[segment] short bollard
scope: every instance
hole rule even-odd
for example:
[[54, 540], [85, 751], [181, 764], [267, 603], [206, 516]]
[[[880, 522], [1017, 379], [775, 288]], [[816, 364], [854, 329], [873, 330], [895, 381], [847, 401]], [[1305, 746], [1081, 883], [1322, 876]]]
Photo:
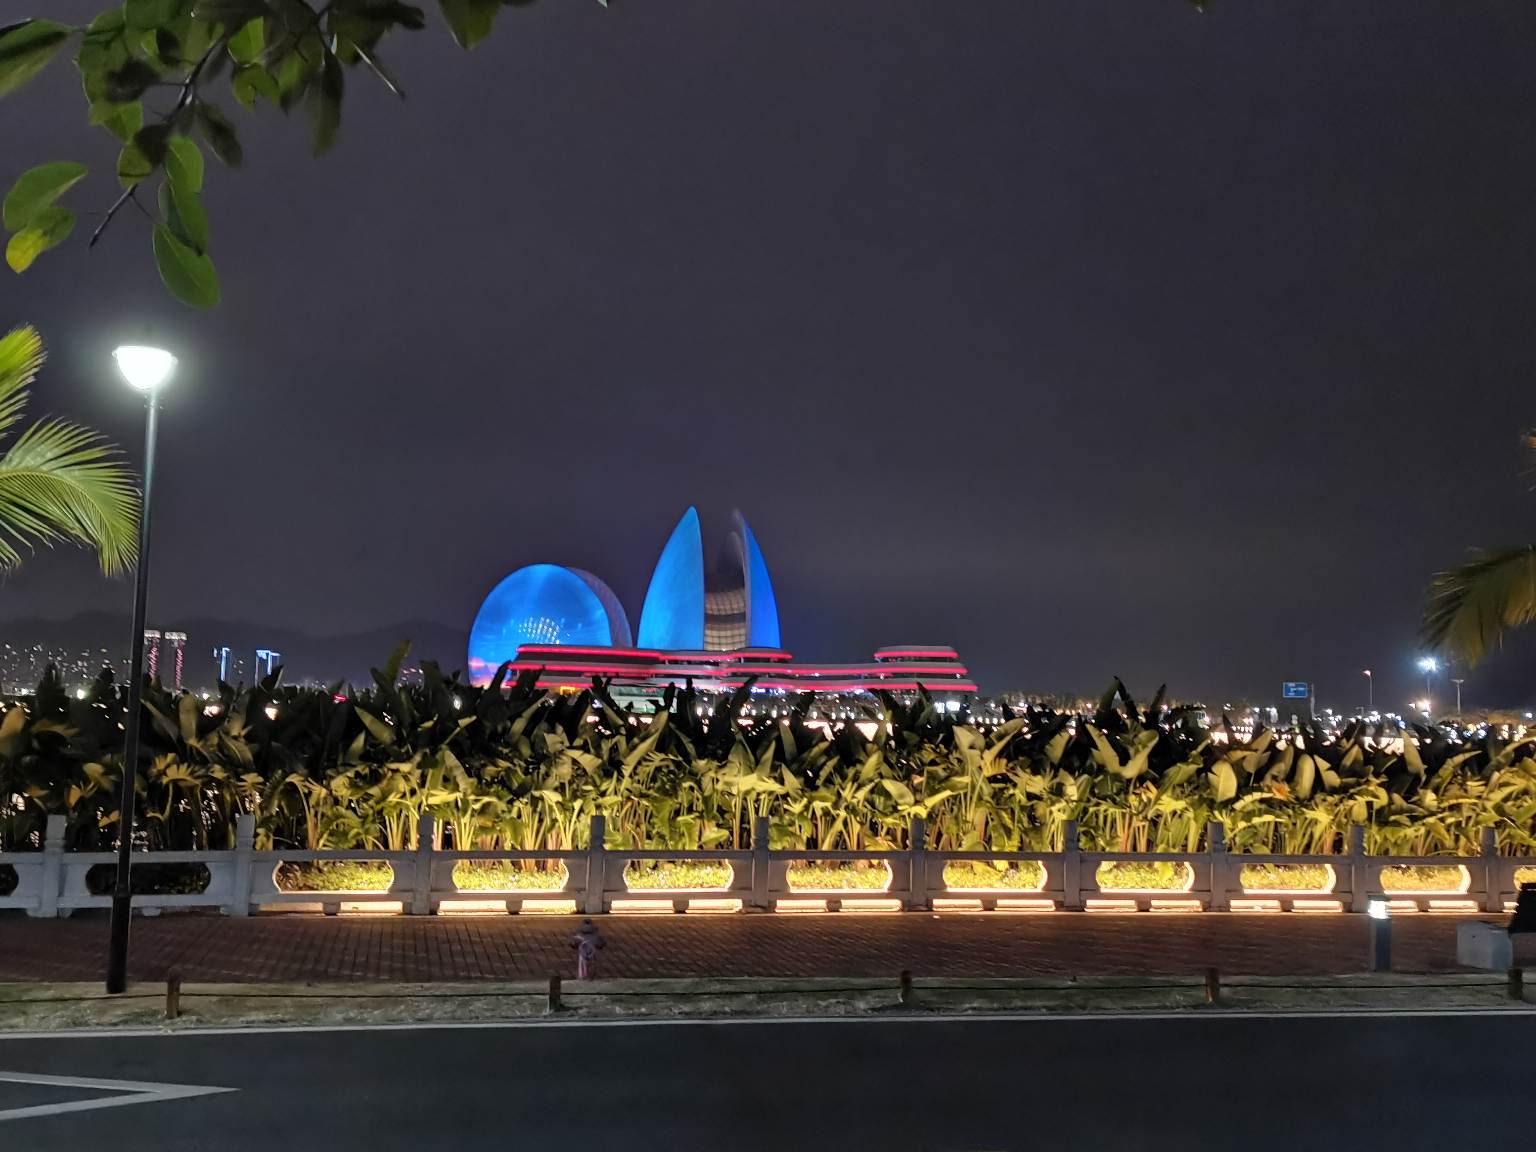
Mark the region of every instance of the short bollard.
[[912, 975], [910, 970], [901, 970], [899, 978], [898, 1001], [901, 1006], [911, 1006], [913, 1002], [913, 994]]
[[561, 998], [561, 977], [557, 974], [551, 974], [548, 979], [548, 984], [546, 1010], [546, 1014], [554, 1014], [560, 1011], [562, 1007]]
[[1367, 909], [1370, 920], [1370, 943], [1369, 948], [1370, 972], [1387, 972], [1391, 970], [1391, 930], [1390, 907], [1385, 899], [1374, 898], [1368, 901]]
[[1221, 989], [1219, 971], [1214, 967], [1210, 967], [1205, 970], [1204, 992], [1205, 1003], [1209, 1005], [1216, 1005], [1220, 1003], [1221, 995]]
[[595, 977], [597, 951], [605, 947], [607, 942], [591, 919], [584, 919], [572, 940], [572, 947], [577, 951], [577, 979], [583, 981], [589, 981]]
[[1510, 999], [1524, 1001], [1523, 978], [1523, 969], [1515, 967], [1508, 970], [1507, 977], [1507, 992]]
[[181, 986], [181, 977], [177, 971], [173, 970], [167, 973], [165, 1008], [165, 1019], [172, 1020], [179, 1019]]

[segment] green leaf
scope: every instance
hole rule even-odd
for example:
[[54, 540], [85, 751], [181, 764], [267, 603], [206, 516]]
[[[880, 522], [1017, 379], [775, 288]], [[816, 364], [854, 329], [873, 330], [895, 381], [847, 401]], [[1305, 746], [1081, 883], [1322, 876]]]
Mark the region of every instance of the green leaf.
[[243, 161], [243, 151], [233, 126], [218, 108], [210, 104], [199, 102], [196, 115], [198, 128], [216, 156], [229, 167], [239, 167]]
[[129, 57], [129, 50], [124, 36], [125, 22], [121, 9], [111, 9], [98, 16], [87, 28], [76, 56], [77, 67], [87, 75], [88, 84], [93, 73], [104, 73], [124, 64]]
[[124, 187], [130, 187], [148, 176], [165, 161], [167, 155], [169, 126], [162, 122], [140, 130], [120, 152], [117, 170], [120, 181]]
[[163, 66], [174, 67], [181, 58], [181, 45], [175, 34], [164, 28], [157, 28], [153, 34], [154, 50], [154, 55]]
[[249, 21], [228, 40], [228, 50], [231, 57], [237, 64], [246, 65], [253, 64], [265, 49], [265, 20], [258, 18]]
[[121, 103], [136, 100], [160, 79], [160, 74], [154, 67], [144, 60], [133, 58], [106, 75], [103, 93], [108, 100]]
[[1237, 776], [1230, 762], [1223, 758], [1219, 760], [1213, 765], [1210, 773], [1211, 781], [1215, 794], [1214, 798], [1217, 804], [1232, 800], [1236, 795], [1238, 784]]
[[395, 742], [395, 733], [392, 727], [359, 706], [355, 711], [363, 723], [369, 735], [379, 744], [387, 746]]
[[162, 216], [166, 224], [177, 237], [201, 253], [206, 253], [209, 242], [209, 227], [206, 214], [195, 192], [169, 178], [161, 186], [158, 198]]
[[165, 285], [178, 300], [194, 308], [211, 308], [219, 302], [220, 293], [217, 275], [211, 260], [176, 237], [166, 225], [156, 225], [153, 240], [153, 249], [158, 269]]
[[62, 243], [73, 230], [76, 220], [75, 214], [59, 206], [52, 206], [39, 213], [29, 226], [24, 228], [11, 237], [6, 250], [6, 261], [17, 274], [26, 271], [40, 254]]
[[104, 127], [122, 142], [129, 142], [143, 127], [143, 104], [138, 101], [119, 104], [103, 101], [90, 104], [89, 118], [91, 123]]
[[34, 221], [40, 213], [51, 206], [61, 195], [85, 176], [88, 170], [84, 165], [71, 162], [55, 162], [34, 167], [21, 175], [5, 199], [0, 215], [7, 230], [16, 231], [26, 227]]
[[333, 146], [340, 123], [342, 101], [344, 89], [344, 74], [339, 59], [327, 49], [324, 58], [320, 84], [311, 90], [310, 104], [314, 149], [316, 155], [324, 154]]
[[0, 98], [20, 87], [44, 68], [58, 52], [73, 31], [70, 27], [50, 21], [34, 19], [10, 26], [0, 33]]
[[237, 29], [242, 28], [251, 21], [269, 14], [270, 10], [265, 0], [197, 0], [193, 8], [193, 16], [198, 19], [224, 24], [226, 28]]
[[440, 7], [455, 40], [463, 49], [470, 49], [490, 34], [496, 14], [501, 6], [501, 0], [439, 0]]
[[247, 108], [253, 108], [258, 95], [262, 96], [275, 105], [280, 104], [281, 94], [277, 81], [268, 70], [258, 65], [249, 65], [236, 68], [231, 80], [231, 88], [236, 99]]
[[175, 0], [125, 0], [122, 11], [127, 27], [136, 30], [149, 30], [158, 28], [174, 19], [177, 5]]
[[135, 144], [130, 142], [120, 151], [117, 166], [117, 174], [123, 187], [131, 187], [149, 176], [154, 170], [154, 166], [142, 150]]
[[195, 193], [202, 191], [204, 177], [204, 160], [200, 150], [194, 141], [186, 137], [178, 136], [169, 140], [165, 163], [166, 171], [170, 179], [190, 192]]

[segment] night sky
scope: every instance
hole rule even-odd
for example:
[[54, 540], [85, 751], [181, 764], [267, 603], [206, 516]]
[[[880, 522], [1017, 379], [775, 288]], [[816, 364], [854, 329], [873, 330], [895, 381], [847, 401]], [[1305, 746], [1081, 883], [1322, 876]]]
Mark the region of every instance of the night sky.
[[[513, 567], [544, 560], [588, 568], [612, 584], [636, 620], [650, 566], [686, 504], [718, 523], [737, 505], [750, 519], [776, 577], [786, 646], [805, 659], [859, 659], [881, 643], [954, 643], [988, 690], [1095, 691], [1117, 673], [1138, 691], [1273, 699], [1283, 678], [1313, 679], [1325, 706], [1363, 703], [1362, 667], [1377, 669], [1377, 705], [1407, 701], [1424, 583], [1472, 545], [1523, 542], [1536, 526], [1517, 434], [1536, 419], [1536, 6], [1521, 2], [1226, 2], [1202, 16], [1176, 0], [773, 0], [548, 1], [504, 13], [494, 37], [466, 57], [440, 24], [384, 45], [409, 102], [353, 72], [337, 151], [312, 160], [303, 116], [237, 114], [248, 157], [243, 173], [212, 170], [207, 197], [225, 300], [212, 314], [187, 312], [159, 289], [144, 221], [126, 212], [93, 254], [75, 242], [0, 285], [0, 324], [35, 322], [54, 353], [33, 406], [97, 424], [139, 454], [141, 410], [111, 372], [109, 348], [149, 325], [183, 360], [163, 421], [151, 615], [223, 617], [333, 632], [425, 619], [466, 628], [482, 596]], [[74, 69], [62, 60], [0, 107], [1, 183], [35, 162], [81, 158], [97, 170], [82, 204], [112, 197], [110, 140], [87, 126]], [[128, 606], [130, 583], [102, 581], [86, 554], [40, 555], [4, 586], [0, 618]], [[1536, 645], [1528, 637], [1468, 680], [1468, 701], [1526, 702]], [[86, 19], [101, 2], [33, 0], [52, 17]]]

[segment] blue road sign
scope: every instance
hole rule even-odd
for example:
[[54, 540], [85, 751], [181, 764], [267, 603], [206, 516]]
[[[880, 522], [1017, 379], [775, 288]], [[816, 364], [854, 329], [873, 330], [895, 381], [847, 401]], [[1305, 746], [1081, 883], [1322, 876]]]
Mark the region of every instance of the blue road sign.
[[1310, 697], [1310, 690], [1308, 682], [1283, 682], [1283, 697], [1287, 699], [1304, 699]]

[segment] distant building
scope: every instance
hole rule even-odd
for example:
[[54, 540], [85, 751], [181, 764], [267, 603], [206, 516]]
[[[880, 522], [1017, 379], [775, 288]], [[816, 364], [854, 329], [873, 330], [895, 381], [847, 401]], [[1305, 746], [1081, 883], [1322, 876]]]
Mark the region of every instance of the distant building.
[[600, 579], [583, 570], [548, 564], [536, 564], [519, 569], [498, 583], [482, 604], [470, 631], [468, 658], [469, 675], [474, 683], [487, 683], [501, 663], [514, 657], [521, 646], [529, 644], [628, 647], [632, 644], [629, 622], [616, 596]]
[[797, 663], [789, 652], [779, 649], [750, 648], [726, 652], [692, 652], [551, 645], [524, 645], [509, 669], [512, 676], [524, 671], [540, 671], [540, 685], [556, 690], [578, 691], [591, 685], [594, 678], [608, 679], [616, 696], [657, 696], [669, 686], [681, 687], [690, 682], [703, 693], [733, 692], [752, 678], [754, 692], [791, 695], [807, 692], [845, 697], [882, 691], [909, 695], [921, 688], [942, 705], [958, 705], [976, 694], [977, 688], [954, 649], [940, 646], [906, 646], [877, 649], [871, 662], [836, 665]]
[[158, 678], [160, 643], [162, 635], [158, 630], [146, 629], [143, 634], [145, 651], [145, 667], [149, 678], [153, 681]]
[[484, 685], [509, 661], [513, 672], [539, 670], [542, 684], [557, 690], [579, 691], [597, 677], [611, 680], [615, 693], [632, 697], [658, 696], [669, 685], [693, 684], [705, 692], [733, 691], [751, 680], [753, 693], [786, 694], [810, 691], [830, 696], [868, 696], [871, 692], [916, 693], [920, 688], [954, 709], [978, 691], [952, 647], [924, 646], [879, 649], [872, 662], [844, 665], [797, 664], [781, 646], [777, 603], [766, 559], [743, 515], [736, 512], [708, 570], [698, 512], [690, 506], [673, 528], [654, 567], [641, 612], [638, 644], [633, 644], [625, 610], [608, 586], [589, 572], [542, 563], [517, 570], [496, 585], [481, 606], [470, 631], [468, 670], [471, 683]]
[[638, 641], [640, 647], [685, 651], [729, 651], [750, 648], [778, 648], [781, 639], [776, 601], [765, 558], [741, 512], [732, 513], [732, 527], [706, 572], [700, 519], [695, 508], [689, 506], [673, 530], [654, 569], [642, 609]]
[[185, 667], [185, 644], [188, 636], [184, 633], [177, 631], [167, 631], [163, 633], [163, 638], [171, 649], [173, 665], [173, 689], [178, 692], [182, 690], [183, 686]]
[[255, 653], [254, 678], [258, 680], [270, 676], [280, 662], [281, 654], [278, 650], [263, 648], [256, 648]]

